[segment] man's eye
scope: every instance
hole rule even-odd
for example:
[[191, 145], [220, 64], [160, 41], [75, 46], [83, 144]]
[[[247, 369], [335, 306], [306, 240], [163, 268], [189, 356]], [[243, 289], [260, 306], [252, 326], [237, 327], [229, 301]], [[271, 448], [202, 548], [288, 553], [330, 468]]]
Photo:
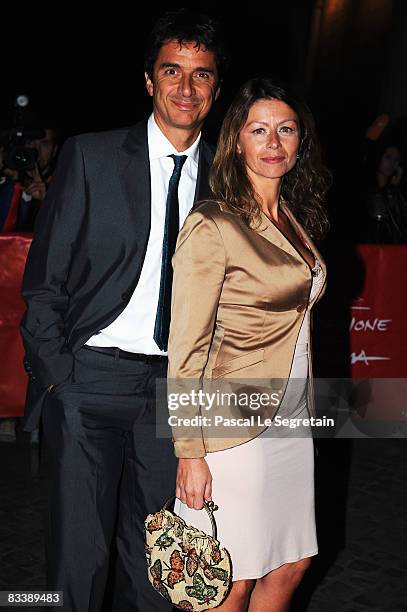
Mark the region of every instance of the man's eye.
[[165, 70], [165, 74], [171, 75], [175, 75], [176, 74], [176, 70], [173, 68], [169, 68]]
[[196, 74], [196, 76], [203, 79], [207, 79], [209, 78], [209, 74], [206, 72], [200, 72]]

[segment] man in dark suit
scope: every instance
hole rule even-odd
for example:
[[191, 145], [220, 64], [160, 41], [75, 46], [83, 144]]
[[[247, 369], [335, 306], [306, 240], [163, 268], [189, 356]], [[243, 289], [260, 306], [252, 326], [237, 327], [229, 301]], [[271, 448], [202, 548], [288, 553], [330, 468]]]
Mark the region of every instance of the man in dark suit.
[[26, 351], [26, 368], [30, 376], [26, 423], [27, 430], [35, 427], [42, 411], [43, 429], [52, 467], [50, 493], [48, 539], [48, 589], [64, 590], [64, 610], [97, 612], [102, 608], [112, 548], [116, 551], [113, 610], [147, 612], [170, 610], [170, 604], [153, 590], [148, 582], [143, 537], [143, 521], [149, 512], [156, 511], [175, 490], [176, 461], [171, 438], [156, 437], [156, 380], [165, 377], [172, 276], [171, 260], [178, 230], [194, 203], [210, 194], [207, 179], [212, 157], [211, 149], [200, 137], [202, 124], [218, 94], [224, 57], [212, 19], [183, 9], [162, 17], [154, 27], [145, 66], [147, 91], [153, 97], [153, 115], [133, 128], [70, 138], [63, 147], [55, 176], [37, 221], [33, 244], [28, 258], [23, 287], [27, 308], [21, 327]]

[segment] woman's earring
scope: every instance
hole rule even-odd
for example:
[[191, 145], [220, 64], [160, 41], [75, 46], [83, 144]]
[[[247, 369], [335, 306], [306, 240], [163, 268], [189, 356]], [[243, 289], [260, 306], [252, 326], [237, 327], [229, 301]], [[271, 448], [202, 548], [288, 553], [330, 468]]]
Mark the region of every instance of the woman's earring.
[[300, 155], [298, 152], [296, 156], [298, 162], [299, 158], [300, 160]]

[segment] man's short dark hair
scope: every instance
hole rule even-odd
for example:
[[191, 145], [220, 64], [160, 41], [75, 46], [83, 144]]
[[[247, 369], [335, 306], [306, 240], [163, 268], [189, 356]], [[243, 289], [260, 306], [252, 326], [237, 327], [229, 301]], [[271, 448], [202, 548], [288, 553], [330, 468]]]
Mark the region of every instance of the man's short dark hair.
[[227, 54], [224, 46], [225, 44], [221, 39], [221, 27], [219, 21], [212, 17], [184, 8], [176, 10], [165, 13], [155, 24], [151, 33], [150, 38], [147, 44], [144, 66], [146, 72], [152, 81], [153, 79], [153, 69], [161, 47], [166, 43], [172, 40], [177, 41], [180, 45], [189, 42], [195, 42], [198, 49], [202, 47], [214, 53], [219, 77], [221, 81], [227, 67]]

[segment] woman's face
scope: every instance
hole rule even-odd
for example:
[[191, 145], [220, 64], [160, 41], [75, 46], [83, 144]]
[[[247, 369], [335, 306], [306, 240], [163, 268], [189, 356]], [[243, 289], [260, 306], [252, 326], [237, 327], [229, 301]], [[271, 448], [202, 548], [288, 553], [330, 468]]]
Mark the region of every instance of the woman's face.
[[255, 102], [250, 109], [247, 119], [239, 135], [237, 147], [237, 152], [243, 156], [249, 177], [254, 182], [264, 179], [280, 179], [293, 168], [296, 162], [300, 141], [299, 120], [297, 115], [292, 108], [282, 101], [271, 99], [263, 99]]
[[379, 173], [386, 177], [386, 178], [390, 178], [397, 170], [399, 165], [400, 159], [400, 152], [397, 147], [389, 146], [385, 150], [380, 160], [379, 167]]

